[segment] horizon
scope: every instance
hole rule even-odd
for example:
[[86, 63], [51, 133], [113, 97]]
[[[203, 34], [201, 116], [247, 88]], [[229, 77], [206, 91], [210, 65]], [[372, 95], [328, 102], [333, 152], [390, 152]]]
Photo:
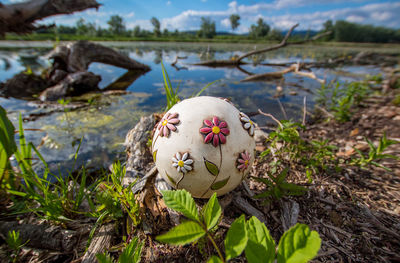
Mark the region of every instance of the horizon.
[[[335, 23], [338, 19], [356, 23], [387, 27], [396, 29], [400, 29], [400, 1], [382, 0], [384, 1], [370, 0], [363, 1], [357, 0], [332, 0], [328, 1], [285, 0], [261, 1], [231, 1], [223, 0], [219, 1], [203, 0], [190, 1], [174, 0], [148, 0], [145, 5], [141, 2], [126, 0], [113, 1], [109, 0], [98, 1], [102, 5], [98, 10], [92, 9], [68, 15], [59, 15], [42, 20], [39, 24], [55, 23], [57, 25], [74, 26], [80, 17], [103, 28], [108, 28], [107, 22], [112, 15], [118, 15], [123, 18], [127, 29], [132, 29], [139, 24], [141, 29], [150, 30], [154, 29], [149, 19], [155, 17], [161, 22], [161, 30], [167, 29], [171, 31], [177, 30], [182, 31], [199, 30], [201, 17], [210, 17], [215, 23], [217, 32], [244, 34], [248, 33], [251, 25], [256, 23], [257, 19], [261, 18], [274, 29], [287, 30], [295, 24], [299, 23], [298, 31], [309, 30], [316, 31], [321, 30], [325, 21], [331, 20]], [[241, 17], [239, 27], [233, 31], [230, 25], [229, 18], [230, 14], [237, 14]], [[19, 0], [6, 0], [5, 4], [24, 2]]]

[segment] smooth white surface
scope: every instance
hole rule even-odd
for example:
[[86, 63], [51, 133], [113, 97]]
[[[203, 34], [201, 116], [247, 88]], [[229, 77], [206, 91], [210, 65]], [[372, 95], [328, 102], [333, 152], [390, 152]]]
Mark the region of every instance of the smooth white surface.
[[[216, 191], [218, 195], [222, 195], [232, 190], [239, 185], [243, 177], [250, 171], [254, 158], [255, 141], [253, 137], [249, 135], [248, 130], [244, 129], [240, 117], [239, 110], [231, 104], [219, 98], [204, 96], [182, 101], [171, 108], [167, 113], [178, 113], [180, 122], [176, 125], [177, 131], [171, 131], [168, 137], [159, 136], [158, 128], [154, 134], [152, 152], [156, 151], [156, 165], [159, 172], [162, 176], [171, 186], [176, 187], [167, 176], [167, 174], [176, 182], [180, 181], [178, 189], [187, 189], [194, 197], [203, 198], [208, 198], [215, 192], [209, 188], [213, 183], [223, 180], [230, 176], [226, 185], [220, 189]], [[211, 120], [215, 115], [221, 121], [227, 122], [230, 133], [226, 137], [226, 143], [216, 147], [211, 143], [204, 143], [204, 136], [199, 130], [204, 126], [203, 121], [206, 119]], [[182, 156], [185, 152], [189, 152], [189, 158], [193, 160], [191, 171], [187, 171], [182, 179], [183, 172], [178, 172], [176, 166], [174, 168], [172, 159], [179, 152]], [[237, 169], [239, 154], [246, 151], [251, 154], [249, 165], [245, 171], [241, 172]], [[217, 178], [208, 171], [203, 158], [219, 166], [219, 173]]]

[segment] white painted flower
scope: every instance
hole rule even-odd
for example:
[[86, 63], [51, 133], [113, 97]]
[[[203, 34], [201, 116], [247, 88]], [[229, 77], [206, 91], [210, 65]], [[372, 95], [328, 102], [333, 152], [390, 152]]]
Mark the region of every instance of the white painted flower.
[[254, 124], [248, 116], [242, 112], [240, 112], [240, 119], [242, 123], [244, 129], [248, 130], [250, 136], [253, 136], [254, 134], [255, 125]]
[[178, 151], [173, 158], [172, 156], [172, 162], [173, 160], [172, 166], [176, 168], [178, 172], [186, 173], [187, 171], [191, 171], [192, 169], [193, 161], [194, 160], [189, 158], [189, 153], [187, 152], [184, 153], [182, 157]]

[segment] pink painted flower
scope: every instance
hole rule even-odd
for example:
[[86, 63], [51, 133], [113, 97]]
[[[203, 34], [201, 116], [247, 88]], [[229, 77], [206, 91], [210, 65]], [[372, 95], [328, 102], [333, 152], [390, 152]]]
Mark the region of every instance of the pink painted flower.
[[241, 153], [240, 152], [239, 158], [237, 160], [238, 164], [237, 169], [242, 172], [248, 168], [251, 157], [251, 154], [246, 151], [245, 151]]
[[168, 137], [170, 132], [171, 131], [176, 131], [176, 129], [177, 129], [175, 125], [179, 123], [180, 121], [178, 118], [178, 113], [166, 113], [162, 119], [159, 123], [157, 129], [159, 130], [159, 134], [162, 138], [163, 136]]
[[215, 115], [212, 120], [212, 121], [208, 120], [204, 120], [205, 127], [204, 127], [200, 129], [200, 133], [205, 134], [204, 143], [209, 143], [212, 141], [213, 146], [217, 147], [220, 144], [225, 144], [226, 142], [226, 138], [225, 136], [229, 135], [230, 131], [227, 127], [227, 123], [223, 121], [220, 121], [217, 116], [216, 118]]

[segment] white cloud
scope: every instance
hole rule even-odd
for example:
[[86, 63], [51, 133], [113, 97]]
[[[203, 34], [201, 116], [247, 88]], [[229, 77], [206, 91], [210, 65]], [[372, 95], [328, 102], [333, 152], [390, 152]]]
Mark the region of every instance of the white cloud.
[[172, 4], [172, 2], [171, 1], [167, 1], [166, 4], [168, 6]]
[[229, 18], [224, 18], [226, 19], [221, 20], [221, 23], [224, 27], [229, 28], [231, 25]]
[[132, 12], [128, 13], [128, 14], [123, 17], [125, 18], [131, 18], [135, 16], [135, 13], [133, 12]]

